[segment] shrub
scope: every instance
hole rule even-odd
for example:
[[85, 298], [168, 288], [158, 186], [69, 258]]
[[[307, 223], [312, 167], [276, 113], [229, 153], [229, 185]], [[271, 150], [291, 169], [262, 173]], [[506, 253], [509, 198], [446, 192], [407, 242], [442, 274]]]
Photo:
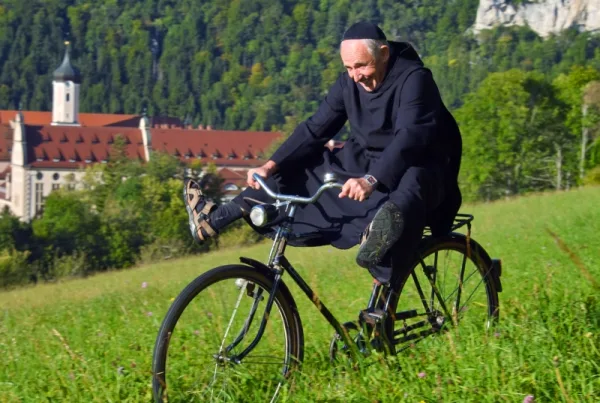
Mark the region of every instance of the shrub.
[[598, 166], [588, 171], [583, 181], [584, 185], [600, 185], [600, 166]]
[[4, 288], [24, 284], [29, 281], [31, 274], [31, 270], [27, 264], [27, 260], [29, 252], [21, 252], [11, 249], [13, 250], [0, 252], [0, 288]]
[[224, 232], [219, 235], [218, 240], [218, 247], [222, 248], [236, 247], [257, 244], [266, 238], [254, 231], [244, 220], [238, 220], [230, 225]]

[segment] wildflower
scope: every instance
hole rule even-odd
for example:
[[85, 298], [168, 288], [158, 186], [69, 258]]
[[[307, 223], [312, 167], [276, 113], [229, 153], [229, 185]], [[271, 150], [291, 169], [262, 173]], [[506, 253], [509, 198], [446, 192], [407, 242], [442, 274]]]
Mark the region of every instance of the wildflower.
[[123, 374], [124, 367], [123, 366], [119, 366], [117, 369], [117, 373], [120, 375], [124, 375]]
[[193, 334], [195, 335], [199, 335], [200, 333], [200, 331], [198, 330], [194, 330]]
[[418, 377], [420, 378], [424, 378], [426, 375], [426, 373], [424, 372], [420, 372], [419, 374], [418, 372]]
[[169, 302], [170, 301], [171, 302], [173, 302], [175, 298], [174, 297], [170, 298]]
[[495, 333], [494, 331], [494, 337], [499, 338], [501, 336], [500, 332], [496, 331]]
[[145, 288], [144, 289], [148, 287], [148, 283], [144, 281], [143, 283], [142, 281], [141, 288]]
[[528, 395], [524, 398], [523, 403], [534, 403], [535, 401], [534, 396], [532, 395]]
[[153, 316], [153, 313], [150, 311], [146, 313], [146, 316], [150, 317]]

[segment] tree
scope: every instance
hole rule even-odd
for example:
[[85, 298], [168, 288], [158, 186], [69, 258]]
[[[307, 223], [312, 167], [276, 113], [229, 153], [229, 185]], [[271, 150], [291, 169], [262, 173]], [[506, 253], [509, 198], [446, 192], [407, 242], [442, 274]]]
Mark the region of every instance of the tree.
[[[582, 114], [582, 127], [581, 150], [580, 161], [579, 165], [580, 179], [583, 180], [586, 172], [587, 153], [598, 144], [592, 136], [595, 133], [590, 133], [591, 129], [595, 127], [600, 121], [600, 81], [591, 81], [585, 86], [583, 91]], [[594, 161], [594, 165], [600, 161]]]
[[[466, 102], [455, 114], [460, 126], [463, 137], [463, 162], [461, 170], [461, 184], [467, 200], [483, 199], [488, 200], [532, 190], [561, 186], [548, 177], [548, 159], [552, 154], [551, 144], [556, 143], [561, 134], [559, 122], [560, 118], [550, 85], [546, 83], [541, 75], [517, 70], [512, 70], [507, 72], [490, 74], [476, 91], [468, 96]], [[557, 166], [556, 181], [560, 182], [562, 169]]]
[[[583, 179], [585, 172], [585, 156], [588, 149], [587, 141], [588, 142], [590, 122], [587, 115], [589, 108], [589, 104], [584, 101], [585, 89], [589, 82], [600, 80], [600, 72], [590, 67], [579, 66], [575, 66], [566, 74], [561, 74], [552, 82], [557, 92], [557, 96], [563, 103], [565, 110], [565, 123], [567, 130], [567, 135], [574, 144], [577, 138], [581, 138], [579, 153], [574, 150], [575, 154], [579, 154], [579, 158], [572, 159], [574, 161], [579, 160], [578, 168], [579, 180]], [[589, 88], [588, 100], [592, 101], [595, 97], [592, 93], [595, 87], [593, 86]]]

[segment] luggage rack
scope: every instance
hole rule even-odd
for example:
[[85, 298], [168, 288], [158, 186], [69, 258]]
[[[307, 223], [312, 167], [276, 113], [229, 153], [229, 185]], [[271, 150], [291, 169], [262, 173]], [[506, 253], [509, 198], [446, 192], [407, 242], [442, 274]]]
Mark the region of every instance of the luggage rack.
[[[466, 225], [467, 225], [470, 233], [470, 227], [471, 223], [474, 219], [474, 216], [470, 214], [456, 214], [452, 225], [449, 232], [452, 232]], [[426, 226], [423, 233], [423, 237], [428, 237], [432, 236], [431, 230], [429, 226]]]

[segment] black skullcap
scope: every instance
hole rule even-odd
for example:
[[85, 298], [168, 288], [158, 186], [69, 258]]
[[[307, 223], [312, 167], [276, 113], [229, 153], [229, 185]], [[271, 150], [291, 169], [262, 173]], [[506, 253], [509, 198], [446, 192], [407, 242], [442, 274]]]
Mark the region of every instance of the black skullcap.
[[360, 39], [387, 40], [386, 36], [380, 28], [376, 25], [365, 21], [354, 23], [350, 28], [349, 27], [346, 31], [343, 36], [342, 40]]

